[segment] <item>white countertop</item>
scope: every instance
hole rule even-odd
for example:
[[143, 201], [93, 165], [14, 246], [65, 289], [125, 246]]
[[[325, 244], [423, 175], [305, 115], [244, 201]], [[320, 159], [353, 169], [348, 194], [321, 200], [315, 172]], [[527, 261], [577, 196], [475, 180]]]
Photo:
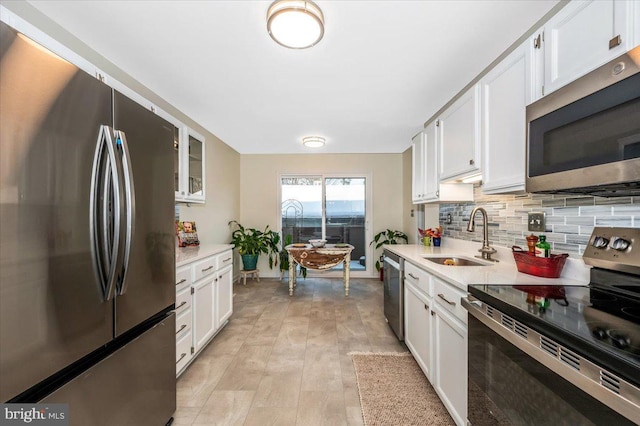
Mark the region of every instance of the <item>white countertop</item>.
[[[515, 263], [511, 250], [503, 247], [495, 247], [499, 252], [494, 256], [499, 262], [487, 262], [474, 257], [479, 254], [477, 250], [481, 247], [482, 243], [453, 239], [443, 238], [441, 247], [417, 245], [385, 245], [384, 248], [397, 254], [416, 266], [466, 291], [469, 284], [551, 285], [555, 284], [568, 285], [586, 285], [589, 281], [589, 267], [585, 265], [581, 258], [568, 258], [560, 278], [554, 279], [538, 277], [518, 272]], [[424, 258], [431, 256], [463, 257], [486, 263], [490, 263], [489, 266], [456, 266], [440, 265], [429, 261]]]
[[176, 267], [179, 267], [197, 260], [229, 250], [233, 249], [233, 244], [202, 244], [198, 246], [192, 246], [181, 248], [180, 247], [176, 248]]

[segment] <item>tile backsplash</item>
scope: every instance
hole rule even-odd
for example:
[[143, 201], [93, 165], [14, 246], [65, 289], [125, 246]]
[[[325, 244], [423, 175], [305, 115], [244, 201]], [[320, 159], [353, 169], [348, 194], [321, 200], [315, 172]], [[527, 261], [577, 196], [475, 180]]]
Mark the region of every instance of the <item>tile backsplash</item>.
[[[553, 252], [558, 253], [582, 254], [593, 230], [594, 226], [640, 227], [640, 197], [630, 197], [608, 198], [572, 195], [523, 194], [487, 195], [483, 194], [480, 186], [475, 186], [474, 191], [474, 203], [461, 203], [439, 204], [439, 223], [444, 227], [443, 234], [447, 237], [482, 242], [484, 223], [481, 215], [477, 213], [475, 232], [471, 233], [466, 230], [470, 214], [474, 207], [481, 206], [487, 211], [489, 224], [489, 239], [492, 245], [496, 245], [510, 247], [516, 245], [526, 248], [525, 236], [531, 233], [527, 229], [528, 212], [541, 211], [546, 213], [546, 229], [545, 234]], [[446, 224], [449, 213], [452, 220], [450, 224]]]

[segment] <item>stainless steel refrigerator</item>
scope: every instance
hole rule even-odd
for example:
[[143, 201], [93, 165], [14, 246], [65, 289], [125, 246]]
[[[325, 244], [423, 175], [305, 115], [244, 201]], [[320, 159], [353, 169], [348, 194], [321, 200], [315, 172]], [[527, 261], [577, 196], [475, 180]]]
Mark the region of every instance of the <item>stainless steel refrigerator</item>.
[[173, 166], [173, 125], [0, 22], [0, 402], [49, 403], [68, 403], [71, 425], [160, 425], [168, 422], [176, 409], [174, 283], [175, 268]]

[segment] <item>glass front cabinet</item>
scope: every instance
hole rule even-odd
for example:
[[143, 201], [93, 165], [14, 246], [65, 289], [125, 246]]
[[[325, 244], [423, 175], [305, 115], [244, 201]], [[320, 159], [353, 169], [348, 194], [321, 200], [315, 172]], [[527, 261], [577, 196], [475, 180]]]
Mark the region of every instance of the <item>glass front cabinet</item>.
[[174, 186], [176, 201], [203, 203], [205, 202], [205, 138], [187, 127], [174, 129]]

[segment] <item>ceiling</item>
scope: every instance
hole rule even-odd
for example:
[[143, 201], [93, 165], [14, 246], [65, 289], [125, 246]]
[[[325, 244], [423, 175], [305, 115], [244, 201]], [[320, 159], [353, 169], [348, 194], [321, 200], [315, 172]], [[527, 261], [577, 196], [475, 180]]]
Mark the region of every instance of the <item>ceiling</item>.
[[[46, 0], [29, 2], [81, 40], [242, 154], [285, 153], [400, 153], [409, 148], [411, 137], [421, 129], [424, 123], [556, 4], [558, 0], [446, 1], [316, 1], [325, 15], [325, 36], [319, 44], [307, 50], [291, 50], [276, 44], [267, 34], [265, 18], [270, 1], [68, 1]], [[301, 137], [320, 134], [328, 139], [325, 147], [313, 150], [302, 146]]]

